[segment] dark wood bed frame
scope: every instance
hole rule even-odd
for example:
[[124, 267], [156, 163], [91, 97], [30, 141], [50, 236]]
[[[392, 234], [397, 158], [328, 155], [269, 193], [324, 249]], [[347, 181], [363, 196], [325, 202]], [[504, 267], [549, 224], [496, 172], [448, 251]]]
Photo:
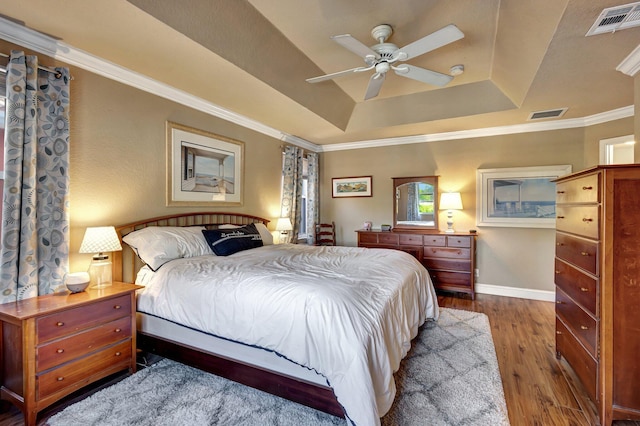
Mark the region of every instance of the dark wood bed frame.
[[[137, 336], [138, 349], [180, 362], [240, 383], [322, 411], [340, 417], [344, 417], [344, 410], [335, 397], [332, 388], [305, 381], [232, 359], [212, 354], [203, 350], [153, 336], [138, 331]], [[260, 222], [266, 225], [269, 220], [255, 216], [225, 212], [202, 212], [163, 216], [131, 223], [116, 227], [116, 231], [120, 239], [128, 233], [150, 226], [205, 226], [212, 229], [221, 224], [243, 225]], [[143, 264], [130, 247], [123, 243], [123, 251], [113, 253], [113, 281], [134, 282], [136, 274]]]

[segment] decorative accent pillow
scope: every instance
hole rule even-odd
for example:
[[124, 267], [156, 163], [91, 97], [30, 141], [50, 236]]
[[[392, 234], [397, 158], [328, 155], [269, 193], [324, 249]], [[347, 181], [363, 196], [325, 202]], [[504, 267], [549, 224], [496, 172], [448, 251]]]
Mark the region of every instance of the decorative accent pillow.
[[254, 224], [250, 224], [242, 227], [235, 228], [204, 230], [202, 232], [207, 242], [215, 254], [221, 256], [227, 256], [241, 251], [263, 246], [262, 236]]
[[133, 248], [139, 257], [154, 271], [167, 262], [175, 259], [205, 255], [212, 255], [213, 253], [203, 236], [202, 232], [205, 228], [201, 226], [183, 227], [160, 227], [153, 226], [132, 232], [123, 237], [123, 241]]
[[[256, 227], [262, 238], [263, 245], [273, 245], [273, 236], [264, 223], [260, 222], [254, 223]], [[218, 226], [217, 229], [236, 229], [242, 227], [241, 225], [224, 224]]]

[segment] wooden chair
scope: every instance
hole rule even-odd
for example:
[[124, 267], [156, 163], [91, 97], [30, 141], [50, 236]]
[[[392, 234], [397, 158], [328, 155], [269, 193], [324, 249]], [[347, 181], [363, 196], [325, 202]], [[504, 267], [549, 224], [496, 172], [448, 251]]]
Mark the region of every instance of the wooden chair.
[[315, 246], [336, 246], [335, 229], [335, 224], [333, 221], [330, 223], [321, 223], [316, 225], [315, 236]]

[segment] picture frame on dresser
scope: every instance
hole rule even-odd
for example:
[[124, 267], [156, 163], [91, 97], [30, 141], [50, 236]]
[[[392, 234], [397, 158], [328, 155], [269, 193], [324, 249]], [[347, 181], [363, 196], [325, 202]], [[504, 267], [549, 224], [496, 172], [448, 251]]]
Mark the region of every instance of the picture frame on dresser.
[[476, 216], [477, 226], [540, 228], [554, 228], [556, 215], [555, 209], [556, 187], [554, 180], [572, 172], [572, 165], [553, 165], [546, 166], [507, 168], [477, 169], [477, 200], [476, 204], [477, 208]]
[[241, 206], [243, 202], [244, 152], [244, 143], [208, 132], [168, 121], [166, 125], [167, 139], [167, 183], [166, 206]]

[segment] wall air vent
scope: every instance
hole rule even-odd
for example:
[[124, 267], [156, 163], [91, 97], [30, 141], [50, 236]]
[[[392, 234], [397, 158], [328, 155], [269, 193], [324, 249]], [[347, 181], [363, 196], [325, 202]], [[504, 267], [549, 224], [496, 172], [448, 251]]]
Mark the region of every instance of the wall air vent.
[[628, 4], [604, 9], [600, 14], [593, 25], [587, 33], [586, 36], [613, 32], [633, 27], [640, 26], [640, 2], [637, 2]]
[[566, 107], [564, 108], [533, 112], [529, 116], [527, 120], [529, 121], [538, 120], [561, 117], [566, 112], [568, 108]]

